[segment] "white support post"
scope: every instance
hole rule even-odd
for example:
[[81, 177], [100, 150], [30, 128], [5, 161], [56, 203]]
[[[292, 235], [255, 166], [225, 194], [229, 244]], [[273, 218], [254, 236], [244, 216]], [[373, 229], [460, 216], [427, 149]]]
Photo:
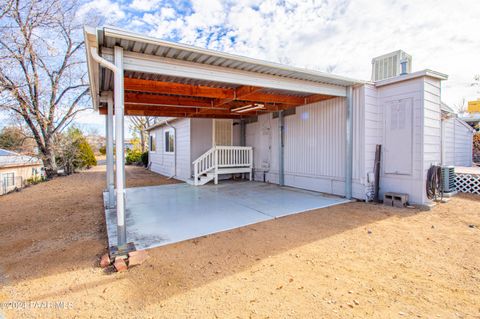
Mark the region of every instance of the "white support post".
[[346, 156], [345, 181], [345, 197], [348, 199], [352, 199], [352, 186], [353, 164], [353, 95], [353, 90], [351, 86], [346, 88]]
[[118, 247], [122, 246], [126, 244], [125, 210], [125, 177], [124, 154], [124, 86], [123, 51], [122, 47], [114, 46], [114, 56], [116, 71], [114, 77], [115, 118], [115, 123], [116, 167], [116, 176], [117, 220], [117, 231]]
[[248, 152], [249, 160], [250, 172], [249, 176], [249, 180], [252, 181], [253, 179], [253, 150], [251, 147]]
[[279, 141], [279, 172], [279, 184], [280, 186], [284, 186], [284, 112], [285, 111], [281, 110], [278, 113], [278, 125], [279, 137], [278, 135]]
[[107, 100], [107, 105], [106, 128], [106, 148], [107, 176], [108, 208], [115, 208], [114, 178], [114, 172], [113, 135], [113, 95], [110, 91]]
[[218, 156], [219, 152], [217, 148], [215, 146], [214, 153], [214, 174], [215, 172], [214, 180], [214, 184], [217, 185], [218, 183]]

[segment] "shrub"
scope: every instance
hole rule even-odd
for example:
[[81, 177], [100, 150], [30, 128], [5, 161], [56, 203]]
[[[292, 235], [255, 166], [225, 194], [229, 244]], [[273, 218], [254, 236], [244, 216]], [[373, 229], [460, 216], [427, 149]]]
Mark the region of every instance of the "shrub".
[[102, 155], [106, 155], [106, 146], [101, 146], [99, 149], [99, 153]]
[[97, 164], [93, 150], [82, 132], [77, 128], [71, 127], [68, 131], [58, 136], [56, 143], [56, 160], [60, 169], [64, 170], [65, 174], [72, 174], [78, 169], [89, 168]]
[[85, 138], [83, 138], [78, 141], [78, 145], [79, 155], [81, 163], [81, 167], [84, 167], [89, 168], [97, 165], [97, 162], [93, 151], [90, 145]]
[[146, 168], [148, 165], [149, 160], [148, 151], [147, 151], [143, 153], [142, 153], [141, 157], [141, 161]]
[[137, 150], [129, 150], [128, 148], [126, 158], [126, 164], [129, 165], [139, 163], [141, 162], [141, 158], [142, 154], [141, 151]]

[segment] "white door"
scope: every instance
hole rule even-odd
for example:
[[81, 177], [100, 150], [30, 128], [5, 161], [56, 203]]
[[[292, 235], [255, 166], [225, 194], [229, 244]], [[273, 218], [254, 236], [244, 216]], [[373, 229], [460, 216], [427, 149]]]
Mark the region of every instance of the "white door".
[[222, 146], [231, 146], [233, 143], [233, 119], [213, 119], [213, 139], [212, 144]]

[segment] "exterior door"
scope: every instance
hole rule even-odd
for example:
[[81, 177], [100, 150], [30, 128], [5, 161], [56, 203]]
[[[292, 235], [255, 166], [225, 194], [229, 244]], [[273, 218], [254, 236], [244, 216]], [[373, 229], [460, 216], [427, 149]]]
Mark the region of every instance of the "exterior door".
[[227, 146], [231, 146], [233, 143], [233, 119], [213, 119], [213, 136], [212, 145]]

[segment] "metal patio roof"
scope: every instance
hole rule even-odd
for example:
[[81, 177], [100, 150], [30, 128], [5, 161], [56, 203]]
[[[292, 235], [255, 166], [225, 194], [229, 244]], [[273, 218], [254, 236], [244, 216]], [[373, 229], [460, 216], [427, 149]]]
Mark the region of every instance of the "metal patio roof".
[[[99, 107], [96, 95], [102, 91], [112, 89], [112, 75], [110, 71], [104, 70], [94, 76], [94, 67], [98, 68], [98, 64], [90, 58], [89, 49], [95, 46], [102, 54], [102, 49], [111, 49], [115, 46], [121, 46], [126, 51], [176, 60], [196, 63], [203, 65], [216, 66], [240, 71], [244, 71], [276, 77], [340, 86], [348, 86], [365, 83], [364, 81], [322, 72], [241, 56], [223, 52], [201, 48], [189, 45], [171, 42], [113, 27], [94, 28], [85, 27], [85, 38], [87, 50], [87, 57], [94, 108]], [[174, 78], [157, 74], [132, 72], [126, 71], [125, 75], [131, 77], [149, 79], [205, 85], [216, 87], [235, 87], [230, 84], [219, 82]]]

